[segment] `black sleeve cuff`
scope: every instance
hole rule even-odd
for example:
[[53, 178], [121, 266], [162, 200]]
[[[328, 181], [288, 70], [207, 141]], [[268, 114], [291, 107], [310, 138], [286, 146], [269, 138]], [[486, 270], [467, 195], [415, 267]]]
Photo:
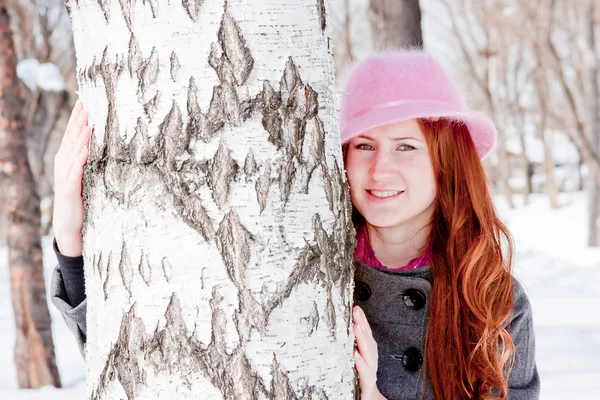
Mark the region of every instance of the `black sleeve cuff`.
[[55, 238], [53, 242], [53, 247], [60, 266], [60, 272], [63, 279], [64, 286], [68, 299], [69, 303], [72, 307], [76, 307], [86, 299], [84, 276], [84, 267], [83, 256], [73, 257], [66, 256], [60, 253]]
[[58, 246], [55, 237], [53, 243], [53, 248], [55, 252], [58, 261], [62, 268], [61, 269], [62, 271], [69, 270], [83, 270], [83, 256], [72, 257], [63, 255], [58, 248]]

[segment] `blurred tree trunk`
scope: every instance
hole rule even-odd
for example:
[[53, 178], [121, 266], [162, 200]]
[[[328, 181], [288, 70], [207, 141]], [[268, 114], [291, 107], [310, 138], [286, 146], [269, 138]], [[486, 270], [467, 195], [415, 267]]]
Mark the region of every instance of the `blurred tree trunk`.
[[[584, 97], [586, 106], [587, 120], [587, 136], [596, 153], [600, 152], [600, 121], [598, 97], [599, 96], [598, 83], [598, 51], [595, 37], [596, 19], [598, 11], [595, 0], [586, 0], [585, 5], [585, 12], [583, 13], [584, 33], [586, 46], [585, 81], [585, 90]], [[600, 246], [600, 167], [590, 161], [589, 166], [588, 193], [589, 195], [589, 221], [588, 225], [589, 231], [588, 244], [591, 246]]]
[[556, 209], [560, 206], [558, 198], [558, 189], [556, 183], [554, 174], [555, 166], [553, 150], [553, 135], [551, 130], [547, 129], [544, 116], [542, 115], [543, 120], [540, 125], [540, 130], [539, 134], [543, 141], [544, 145], [544, 163], [545, 185], [545, 191], [549, 198], [552, 209]]
[[[542, 64], [538, 62], [534, 75], [534, 79], [538, 96], [539, 112], [539, 120], [537, 137], [543, 141], [544, 149], [544, 161], [543, 161], [545, 180], [544, 189], [549, 198], [552, 209], [559, 208], [558, 191], [555, 179], [554, 172], [555, 166], [553, 150], [553, 136], [551, 131], [548, 127], [548, 93], [546, 72], [543, 68]], [[534, 50], [538, 60], [542, 60], [542, 50], [540, 46], [536, 44]]]
[[211, 399], [353, 399], [356, 391], [353, 363], [352, 303], [354, 231], [350, 219], [351, 205], [342, 164], [333, 90], [334, 78], [330, 32], [324, 1], [288, 0], [284, 4], [274, 0], [154, 2], [112, 1], [70, 1], [80, 96], [89, 111], [93, 132], [84, 181], [85, 215], [83, 241], [87, 302], [87, 335], [86, 356], [88, 399], [144, 398]]
[[40, 201], [35, 189], [34, 179], [28, 161], [25, 132], [22, 116], [23, 105], [20, 90], [20, 83], [16, 74], [16, 58], [9, 17], [4, 0], [0, 0], [0, 89], [3, 93], [0, 97], [0, 168], [2, 180], [3, 207], [7, 213], [7, 239], [11, 285], [11, 292], [16, 328], [15, 361], [19, 387], [24, 388], [38, 388], [45, 385], [60, 387], [60, 377], [56, 366], [51, 328], [51, 320], [47, 305], [43, 269], [40, 230]]
[[513, 110], [515, 118], [517, 122], [517, 133], [519, 137], [519, 141], [521, 148], [521, 153], [519, 158], [525, 182], [525, 186], [523, 194], [524, 205], [529, 204], [529, 197], [532, 192], [532, 187], [533, 165], [527, 158], [527, 143], [525, 137], [525, 131], [524, 114], [517, 103]]
[[409, 48], [423, 48], [423, 40], [421, 24], [421, 10], [418, 0], [369, 0], [370, 9], [371, 25], [373, 33], [373, 41], [375, 49], [379, 50]]

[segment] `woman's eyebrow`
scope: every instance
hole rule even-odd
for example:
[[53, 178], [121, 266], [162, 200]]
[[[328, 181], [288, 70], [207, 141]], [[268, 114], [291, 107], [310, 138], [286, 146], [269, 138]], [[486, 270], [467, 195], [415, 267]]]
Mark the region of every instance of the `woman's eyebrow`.
[[420, 140], [414, 137], [408, 136], [407, 137], [403, 137], [391, 138], [391, 140], [396, 141], [408, 139], [417, 140], [417, 141]]
[[[420, 141], [416, 137], [408, 136], [404, 137], [396, 137], [390, 138], [390, 140], [395, 141], [410, 139]], [[369, 136], [365, 135], [360, 135], [356, 137], [359, 138], [375, 141], [375, 139]]]

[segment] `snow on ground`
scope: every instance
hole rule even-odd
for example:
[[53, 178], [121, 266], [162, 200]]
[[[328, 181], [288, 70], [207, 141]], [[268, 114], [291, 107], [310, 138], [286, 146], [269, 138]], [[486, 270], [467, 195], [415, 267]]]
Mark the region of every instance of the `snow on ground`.
[[[600, 390], [600, 302], [600, 250], [586, 247], [587, 224], [586, 220], [587, 198], [584, 192], [564, 195], [561, 210], [551, 210], [546, 197], [539, 195], [532, 197], [530, 204], [513, 210], [507, 209], [506, 202], [498, 197], [497, 204], [501, 217], [507, 224], [515, 239], [517, 253], [514, 271], [525, 288], [532, 305], [536, 338], [537, 363], [542, 383], [541, 400], [596, 399]], [[85, 398], [85, 367], [74, 340], [54, 306], [50, 304], [57, 360], [64, 388], [59, 390], [49, 387], [38, 390], [18, 390], [13, 362], [14, 324], [11, 303], [6, 248], [0, 248], [0, 347], [0, 399], [21, 400], [65, 400]], [[44, 254], [45, 274], [48, 283], [56, 261], [51, 246], [51, 238], [44, 238]]]

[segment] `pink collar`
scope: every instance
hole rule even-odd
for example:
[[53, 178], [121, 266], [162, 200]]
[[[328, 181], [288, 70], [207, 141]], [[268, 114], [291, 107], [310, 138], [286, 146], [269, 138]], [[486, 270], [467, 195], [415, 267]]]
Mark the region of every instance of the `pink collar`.
[[418, 257], [412, 259], [404, 266], [397, 268], [389, 268], [383, 265], [376, 257], [367, 237], [366, 226], [362, 224], [355, 228], [357, 232], [356, 236], [357, 242], [355, 254], [359, 260], [368, 265], [379, 268], [398, 270], [409, 270], [419, 268], [431, 264], [431, 253], [429, 247]]

